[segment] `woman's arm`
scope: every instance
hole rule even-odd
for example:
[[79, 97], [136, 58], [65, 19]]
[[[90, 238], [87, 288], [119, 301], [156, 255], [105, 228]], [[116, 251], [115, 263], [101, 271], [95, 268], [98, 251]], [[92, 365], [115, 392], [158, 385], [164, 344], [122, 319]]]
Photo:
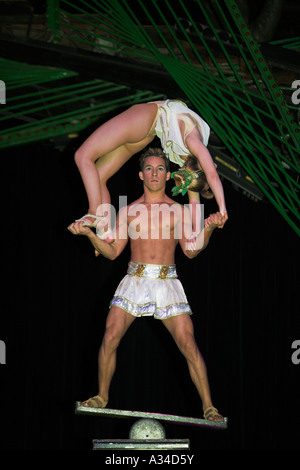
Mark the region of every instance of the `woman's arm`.
[[201, 222], [203, 215], [201, 212], [200, 197], [199, 193], [195, 191], [192, 191], [188, 190], [188, 194], [190, 213], [191, 213], [192, 225], [193, 233], [198, 233], [200, 229], [201, 225]]
[[208, 150], [205, 146], [201, 141], [199, 135], [198, 130], [194, 129], [186, 138], [186, 143], [192, 155], [193, 155], [198, 159], [199, 163], [205, 174], [209, 186], [214, 195], [215, 198], [218, 205], [219, 211], [225, 218], [225, 223], [228, 218], [227, 214], [224, 194], [223, 187], [218, 174], [213, 160]]

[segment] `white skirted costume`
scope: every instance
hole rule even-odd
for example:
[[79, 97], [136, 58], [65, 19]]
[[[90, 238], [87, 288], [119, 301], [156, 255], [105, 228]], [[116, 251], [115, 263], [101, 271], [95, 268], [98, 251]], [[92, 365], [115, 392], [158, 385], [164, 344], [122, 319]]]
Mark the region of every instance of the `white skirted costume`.
[[[210, 133], [210, 128], [206, 122], [198, 115], [193, 111], [188, 108], [186, 104], [180, 101], [172, 100], [167, 100], [165, 101], [156, 101], [158, 108], [158, 112], [154, 122], [148, 135], [156, 135], [160, 138], [162, 147], [165, 153], [170, 160], [181, 167], [185, 162], [181, 156], [186, 157], [191, 154], [185, 143], [185, 139], [194, 128], [197, 127], [202, 137], [202, 142], [207, 147]], [[184, 121], [185, 129], [183, 139], [180, 130], [178, 120]]]
[[176, 265], [166, 265], [146, 264], [130, 261], [128, 268], [127, 273], [120, 283], [109, 306], [114, 305], [124, 310], [135, 317], [148, 316], [154, 316], [154, 318], [162, 320], [183, 314], [193, 314], [187, 300], [182, 284], [177, 278]]

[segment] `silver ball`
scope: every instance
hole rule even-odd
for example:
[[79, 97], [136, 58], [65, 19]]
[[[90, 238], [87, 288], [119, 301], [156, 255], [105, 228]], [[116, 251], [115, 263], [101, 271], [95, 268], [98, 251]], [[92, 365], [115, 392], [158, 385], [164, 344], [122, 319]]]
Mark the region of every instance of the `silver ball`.
[[152, 419], [140, 419], [134, 423], [130, 430], [130, 434], [129, 435], [130, 439], [165, 439], [165, 431], [161, 423], [156, 420]]

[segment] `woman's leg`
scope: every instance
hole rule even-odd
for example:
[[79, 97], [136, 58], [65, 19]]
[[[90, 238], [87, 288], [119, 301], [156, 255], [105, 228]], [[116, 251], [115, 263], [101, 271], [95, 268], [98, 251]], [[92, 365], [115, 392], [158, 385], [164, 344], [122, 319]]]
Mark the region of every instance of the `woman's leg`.
[[[92, 214], [96, 214], [97, 208], [104, 202], [110, 202], [109, 194], [106, 188], [106, 182], [133, 154], [143, 149], [154, 137], [146, 137], [157, 114], [157, 105], [153, 103], [145, 103], [133, 106], [105, 123], [92, 133], [75, 153], [75, 160], [81, 175], [86, 191], [89, 204], [88, 212]], [[94, 164], [97, 160], [97, 166]]]

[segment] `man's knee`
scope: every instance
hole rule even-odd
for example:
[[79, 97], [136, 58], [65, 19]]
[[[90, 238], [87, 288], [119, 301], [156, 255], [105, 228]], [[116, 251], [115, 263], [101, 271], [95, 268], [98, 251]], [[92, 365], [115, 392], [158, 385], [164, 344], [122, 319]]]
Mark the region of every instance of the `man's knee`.
[[112, 348], [113, 349], [117, 348], [120, 342], [127, 330], [133, 320], [131, 316], [122, 310], [113, 306], [110, 310], [107, 320], [106, 327], [103, 340], [104, 344]]
[[118, 346], [120, 342], [123, 335], [122, 336], [122, 332], [120, 329], [117, 325], [113, 325], [111, 326], [106, 328], [103, 339], [103, 343], [102, 343], [105, 348], [116, 349]]
[[177, 337], [176, 341], [179, 348], [182, 353], [185, 357], [190, 358], [194, 357], [197, 353], [197, 348], [198, 350], [194, 337], [189, 333], [182, 333]]

